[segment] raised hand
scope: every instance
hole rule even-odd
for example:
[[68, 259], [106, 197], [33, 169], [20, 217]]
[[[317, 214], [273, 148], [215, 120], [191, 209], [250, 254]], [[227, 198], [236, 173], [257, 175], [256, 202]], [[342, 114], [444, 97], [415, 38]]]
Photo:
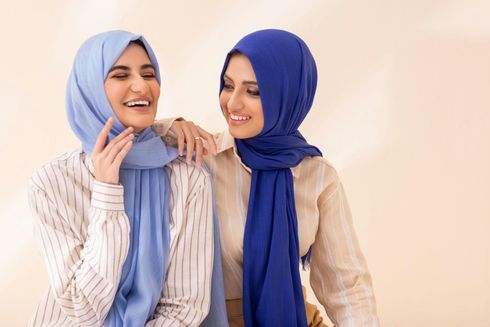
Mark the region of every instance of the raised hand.
[[114, 184], [119, 184], [119, 172], [121, 164], [123, 160], [129, 151], [133, 143], [134, 135], [132, 134], [133, 128], [129, 127], [112, 140], [106, 145], [106, 141], [114, 121], [113, 117], [110, 117], [99, 134], [94, 147], [91, 157], [93, 162], [96, 180], [103, 183]]

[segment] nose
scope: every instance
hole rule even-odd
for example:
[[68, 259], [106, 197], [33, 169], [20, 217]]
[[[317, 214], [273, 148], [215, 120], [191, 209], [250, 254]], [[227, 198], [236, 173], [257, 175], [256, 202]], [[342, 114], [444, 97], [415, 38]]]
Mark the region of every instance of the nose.
[[130, 88], [131, 90], [132, 91], [139, 94], [145, 94], [148, 92], [149, 88], [149, 86], [147, 82], [143, 77], [139, 76], [137, 76], [133, 81], [131, 84]]
[[235, 89], [234, 91], [229, 94], [229, 97], [226, 102], [228, 111], [237, 111], [243, 109], [244, 105], [242, 97], [240, 93]]

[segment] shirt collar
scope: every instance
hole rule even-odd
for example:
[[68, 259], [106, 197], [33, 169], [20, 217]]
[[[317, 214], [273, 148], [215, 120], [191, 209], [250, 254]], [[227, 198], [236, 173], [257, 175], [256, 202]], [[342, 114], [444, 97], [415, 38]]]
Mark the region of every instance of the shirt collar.
[[[223, 152], [232, 151], [233, 155], [238, 159], [240, 163], [247, 171], [251, 173], [251, 169], [243, 163], [241, 159], [238, 154], [234, 137], [230, 134], [228, 130], [215, 134], [214, 137], [217, 147], [217, 151], [218, 155]], [[298, 166], [291, 168], [292, 173], [294, 178], [299, 178], [300, 174], [299, 165]]]

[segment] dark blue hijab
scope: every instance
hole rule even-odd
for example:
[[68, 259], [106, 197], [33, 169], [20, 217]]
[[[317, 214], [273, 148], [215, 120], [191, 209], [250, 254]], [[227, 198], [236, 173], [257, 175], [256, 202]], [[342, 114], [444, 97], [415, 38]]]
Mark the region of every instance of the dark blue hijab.
[[295, 206], [293, 178], [291, 168], [297, 166], [306, 156], [322, 156], [319, 149], [307, 143], [298, 128], [311, 108], [317, 84], [316, 64], [306, 44], [294, 34], [280, 30], [262, 30], [247, 35], [237, 43], [227, 56], [221, 76], [221, 91], [223, 87], [223, 76], [232, 55], [237, 52], [244, 54], [250, 60], [257, 79], [264, 116], [264, 127], [260, 134], [252, 138], [235, 140], [240, 157], [245, 164], [252, 169], [252, 178], [243, 245], [243, 300], [245, 324], [247, 327], [258, 326], [307, 326], [305, 307], [299, 272], [299, 247], [297, 218]]

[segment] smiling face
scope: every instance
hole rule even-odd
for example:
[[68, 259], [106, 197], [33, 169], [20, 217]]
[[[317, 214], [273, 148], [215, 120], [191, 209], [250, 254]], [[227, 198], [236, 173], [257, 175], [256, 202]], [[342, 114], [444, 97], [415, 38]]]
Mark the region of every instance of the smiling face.
[[155, 69], [150, 60], [145, 50], [139, 45], [131, 42], [110, 70], [105, 81], [105, 92], [108, 99], [115, 114], [119, 120], [124, 126], [128, 127], [132, 126], [137, 133], [150, 126], [154, 121], [156, 114], [158, 101], [160, 94], [160, 86], [156, 78]]
[[244, 54], [236, 53], [230, 59], [223, 78], [224, 79], [223, 88], [220, 95], [220, 105], [229, 127], [229, 131], [232, 136], [239, 139], [251, 138], [257, 136], [262, 130], [264, 126], [264, 118], [258, 85], [253, 68], [248, 58]]

